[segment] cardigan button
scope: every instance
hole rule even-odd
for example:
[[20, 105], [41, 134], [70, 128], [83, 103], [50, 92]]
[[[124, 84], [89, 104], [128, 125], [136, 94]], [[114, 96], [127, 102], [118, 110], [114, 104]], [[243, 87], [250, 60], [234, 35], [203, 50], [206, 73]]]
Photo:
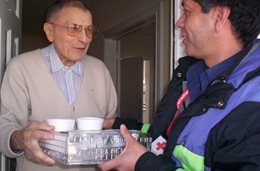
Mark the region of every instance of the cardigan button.
[[177, 74], [178, 78], [181, 78], [182, 77], [182, 73], [178, 72]]

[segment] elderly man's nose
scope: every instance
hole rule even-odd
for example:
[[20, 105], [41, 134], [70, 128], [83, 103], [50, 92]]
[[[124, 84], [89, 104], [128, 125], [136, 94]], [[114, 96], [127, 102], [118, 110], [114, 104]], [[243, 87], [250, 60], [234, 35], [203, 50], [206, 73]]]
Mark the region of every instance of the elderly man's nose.
[[79, 37], [78, 37], [80, 41], [85, 42], [87, 42], [93, 38], [89, 37], [85, 30], [82, 30], [80, 34], [79, 33]]

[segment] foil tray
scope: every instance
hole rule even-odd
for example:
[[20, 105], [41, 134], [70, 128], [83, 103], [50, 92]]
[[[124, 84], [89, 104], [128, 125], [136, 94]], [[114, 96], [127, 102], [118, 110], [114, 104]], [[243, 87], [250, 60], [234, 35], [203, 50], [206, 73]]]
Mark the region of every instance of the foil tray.
[[[54, 132], [54, 140], [43, 140], [39, 141], [39, 145], [40, 145], [44, 153], [51, 157], [60, 163], [66, 165], [86, 165], [99, 164], [108, 161], [112, 159], [118, 155], [124, 150], [125, 146], [125, 142], [119, 130], [115, 130], [109, 129], [111, 130], [91, 131], [81, 131], [77, 130], [66, 132]], [[150, 151], [151, 138], [147, 136], [140, 133], [140, 131], [134, 130], [130, 130], [133, 137], [142, 144]]]

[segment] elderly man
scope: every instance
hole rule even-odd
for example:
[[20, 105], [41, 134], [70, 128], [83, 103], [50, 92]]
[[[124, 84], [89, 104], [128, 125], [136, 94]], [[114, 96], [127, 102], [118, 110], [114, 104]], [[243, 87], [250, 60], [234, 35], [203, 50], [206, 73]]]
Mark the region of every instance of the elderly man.
[[17, 171], [53, 171], [68, 170], [75, 171], [82, 170], [92, 171], [97, 170], [93, 167], [79, 167], [81, 166], [70, 167], [58, 166], [53, 159], [44, 154], [38, 144], [38, 140], [43, 139], [49, 140], [53, 138], [51, 131], [55, 128], [44, 121], [49, 118], [75, 118], [83, 116], [90, 116], [106, 118], [114, 117], [117, 105], [117, 97], [113, 82], [107, 69], [101, 61], [86, 54], [96, 30], [92, 22], [92, 15], [86, 6], [79, 0], [59, 0], [49, 9], [44, 26], [44, 30], [48, 39], [52, 43], [48, 47], [19, 55], [10, 62], [5, 73], [1, 90], [0, 145], [0, 151], [6, 156], [17, 159]]
[[[200, 171], [204, 170], [247, 171], [260, 171], [260, 85], [260, 41], [256, 39], [260, 31], [260, 1], [252, 0], [182, 0], [183, 12], [176, 25], [181, 29], [186, 55], [196, 57], [197, 61], [189, 57], [180, 60], [180, 65], [175, 71], [168, 93], [161, 106], [160, 115], [156, 115], [153, 125], [149, 130], [155, 138], [159, 137], [167, 142], [163, 154], [158, 156], [148, 151], [133, 139], [124, 125], [121, 126], [121, 132], [126, 141], [126, 147], [122, 154], [114, 159], [100, 166], [102, 170], [106, 171], [114, 168], [121, 171], [128, 171], [132, 170], [141, 171]], [[121, 119], [116, 119], [113, 127], [118, 124]], [[128, 121], [133, 129], [134, 122]], [[139, 122], [138, 127], [142, 128]]]

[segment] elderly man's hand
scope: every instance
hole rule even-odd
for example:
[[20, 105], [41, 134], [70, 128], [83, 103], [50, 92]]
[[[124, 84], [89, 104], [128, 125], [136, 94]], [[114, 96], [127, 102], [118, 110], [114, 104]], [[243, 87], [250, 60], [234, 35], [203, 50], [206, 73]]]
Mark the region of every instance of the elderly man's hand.
[[111, 129], [113, 124], [114, 124], [115, 119], [113, 118], [105, 118], [103, 124], [102, 128], [103, 127], [105, 129]]
[[145, 147], [137, 142], [132, 136], [125, 126], [126, 125], [121, 125], [120, 128], [121, 133], [124, 138], [126, 142], [126, 146], [124, 150], [120, 155], [116, 157], [112, 160], [106, 163], [102, 164], [99, 165], [102, 171], [107, 171], [113, 169], [115, 169], [119, 171], [130, 171], [134, 170], [135, 165], [139, 157], [147, 151]]
[[49, 140], [53, 139], [53, 135], [50, 131], [54, 130], [54, 127], [47, 124], [47, 122], [39, 122], [33, 121], [35, 122], [30, 122], [24, 129], [16, 131], [13, 132], [11, 136], [10, 145], [13, 151], [14, 150], [23, 150], [27, 159], [38, 164], [50, 165], [54, 165], [56, 161], [52, 159], [45, 154], [43, 152], [38, 143], [39, 140], [42, 139]]

